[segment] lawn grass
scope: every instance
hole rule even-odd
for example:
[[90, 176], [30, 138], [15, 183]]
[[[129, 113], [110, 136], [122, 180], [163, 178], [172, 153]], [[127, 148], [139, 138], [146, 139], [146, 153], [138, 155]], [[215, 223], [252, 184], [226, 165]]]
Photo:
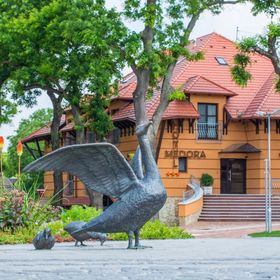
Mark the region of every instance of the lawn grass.
[[279, 230], [277, 231], [272, 231], [271, 233], [265, 232], [261, 232], [253, 233], [249, 234], [249, 236], [254, 237], [280, 237], [280, 232]]

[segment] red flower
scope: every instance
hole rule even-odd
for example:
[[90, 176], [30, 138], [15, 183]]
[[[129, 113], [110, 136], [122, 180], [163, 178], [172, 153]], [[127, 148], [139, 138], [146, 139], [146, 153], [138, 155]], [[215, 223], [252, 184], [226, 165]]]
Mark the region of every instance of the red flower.
[[17, 147], [17, 153], [19, 157], [23, 154], [23, 146], [21, 142], [22, 141], [19, 141]]
[[2, 136], [0, 136], [0, 150], [2, 150], [4, 146], [4, 137]]

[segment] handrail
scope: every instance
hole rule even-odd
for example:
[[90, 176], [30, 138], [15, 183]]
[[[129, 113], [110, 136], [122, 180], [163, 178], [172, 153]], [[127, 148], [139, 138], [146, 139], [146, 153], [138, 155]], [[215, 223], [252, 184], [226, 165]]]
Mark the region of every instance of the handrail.
[[189, 191], [184, 192], [182, 202], [179, 203], [181, 204], [189, 204], [194, 202], [197, 201], [203, 197], [203, 191], [200, 186], [200, 181], [193, 176], [191, 176], [190, 181], [187, 185], [192, 189]]

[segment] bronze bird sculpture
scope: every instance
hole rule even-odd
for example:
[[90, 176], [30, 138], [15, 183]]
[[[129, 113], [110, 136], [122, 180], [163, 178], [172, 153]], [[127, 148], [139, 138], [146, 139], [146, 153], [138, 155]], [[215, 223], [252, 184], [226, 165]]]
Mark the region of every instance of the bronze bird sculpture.
[[78, 246], [79, 241], [81, 246], [87, 246], [82, 242], [90, 239], [98, 239], [100, 242], [101, 247], [107, 239], [107, 237], [106, 233], [92, 232], [84, 232], [81, 234], [76, 234], [74, 233], [81, 229], [87, 223], [85, 222], [79, 221], [75, 221], [65, 226], [64, 229], [67, 232], [76, 240], [75, 246]]
[[[116, 147], [108, 143], [103, 143], [75, 145], [63, 147], [40, 158], [26, 167], [25, 171], [53, 170], [58, 171], [64, 171], [76, 176], [88, 187], [107, 196], [118, 198], [116, 202], [109, 207], [99, 216], [87, 223], [80, 229], [73, 233], [76, 235], [91, 231], [107, 233], [120, 232], [127, 232], [129, 241], [128, 246], [129, 249], [138, 248], [143, 248], [139, 242], [139, 234], [141, 227], [159, 211], [163, 206], [166, 200], [166, 192], [161, 179], [158, 168], [154, 159], [147, 133], [150, 123], [145, 123], [136, 127], [136, 131], [141, 151], [141, 156], [136, 156], [143, 164], [133, 164], [133, 169]], [[135, 236], [135, 244], [133, 247], [133, 233]], [[142, 165], [144, 172], [142, 172]]]
[[34, 241], [32, 241], [35, 248], [36, 249], [40, 250], [43, 249], [50, 249], [54, 246], [55, 242], [55, 240], [51, 233], [51, 230], [48, 228], [45, 229], [37, 234], [33, 240]]

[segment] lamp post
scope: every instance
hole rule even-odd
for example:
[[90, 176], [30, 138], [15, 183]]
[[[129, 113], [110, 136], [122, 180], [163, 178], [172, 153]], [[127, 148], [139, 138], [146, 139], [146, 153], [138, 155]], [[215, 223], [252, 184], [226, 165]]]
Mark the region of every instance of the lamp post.
[[272, 229], [272, 215], [271, 204], [272, 188], [271, 167], [271, 116], [275, 115], [279, 113], [280, 113], [280, 109], [278, 109], [271, 112], [264, 112], [260, 111], [256, 113], [259, 116], [263, 117], [267, 117], [267, 123], [268, 143], [268, 151], [267, 166], [268, 172], [267, 176], [268, 184], [265, 195], [266, 195], [266, 231], [270, 233], [271, 233]]

